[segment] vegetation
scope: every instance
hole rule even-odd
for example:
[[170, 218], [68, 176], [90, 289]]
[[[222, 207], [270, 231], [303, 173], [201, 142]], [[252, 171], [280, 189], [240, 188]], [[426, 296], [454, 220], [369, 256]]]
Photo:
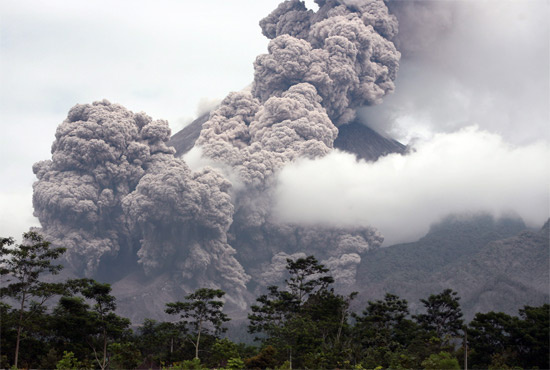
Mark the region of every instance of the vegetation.
[[[357, 293], [342, 295], [335, 293], [331, 273], [312, 256], [295, 260], [287, 260], [288, 277], [282, 287], [270, 286], [265, 294], [258, 296], [248, 315], [248, 329], [256, 338], [256, 346], [238, 343], [222, 337], [224, 325], [229, 319], [222, 311], [224, 291], [202, 288], [184, 297], [184, 301], [167, 304], [166, 312], [176, 317], [175, 322], [161, 322], [146, 320], [133, 331], [129, 319], [116, 315], [116, 298], [111, 295], [111, 286], [89, 279], [77, 279], [54, 284], [41, 281], [46, 273], [56, 274], [61, 267], [52, 263], [65, 251], [61, 248], [53, 248], [37, 233], [29, 233], [22, 245], [15, 245], [12, 238], [2, 238], [0, 265], [2, 274], [1, 330], [0, 343], [2, 368], [101, 369], [161, 368], [182, 369], [290, 369], [294, 368], [385, 369], [457, 369], [462, 368], [466, 349], [469, 368], [549, 368], [550, 306], [546, 304], [538, 307], [525, 306], [515, 317], [501, 312], [478, 313], [468, 325], [464, 324], [458, 294], [449, 289], [420, 300], [424, 308], [422, 313], [411, 317], [407, 301], [389, 292], [382, 300], [369, 301], [361, 312], [351, 312], [350, 306]], [[55, 296], [59, 297], [50, 310], [45, 307], [44, 301]], [[468, 338], [465, 348], [464, 335]]]

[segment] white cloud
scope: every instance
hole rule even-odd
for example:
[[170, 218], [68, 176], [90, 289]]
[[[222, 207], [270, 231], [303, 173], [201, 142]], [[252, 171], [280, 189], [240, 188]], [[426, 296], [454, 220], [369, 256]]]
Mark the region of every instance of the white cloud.
[[486, 211], [496, 214], [515, 212], [531, 225], [539, 226], [549, 217], [550, 149], [549, 144], [541, 142], [522, 147], [510, 145], [497, 135], [471, 126], [452, 133], [437, 134], [430, 140], [417, 142], [412, 153], [408, 155], [389, 155], [373, 163], [359, 162], [351, 155], [336, 151], [319, 160], [302, 160], [283, 169], [279, 176], [274, 213], [278, 219], [284, 222], [291, 222], [345, 226], [370, 225], [379, 229], [386, 238], [385, 245], [412, 240], [423, 235], [429, 228], [430, 224], [449, 213], [457, 213]]

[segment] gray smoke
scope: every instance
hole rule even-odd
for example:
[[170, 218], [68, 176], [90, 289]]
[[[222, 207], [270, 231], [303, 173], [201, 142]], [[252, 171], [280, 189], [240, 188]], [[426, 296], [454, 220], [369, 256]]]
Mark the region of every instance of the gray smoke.
[[233, 207], [229, 194], [230, 183], [215, 171], [208, 169], [193, 173], [182, 160], [174, 158], [174, 149], [166, 145], [171, 133], [166, 121], [154, 121], [144, 113], [134, 114], [121, 106], [104, 101], [88, 105], [78, 105], [71, 109], [67, 118], [58, 128], [52, 150], [52, 160], [35, 163], [34, 170], [39, 180], [34, 184], [34, 208], [45, 233], [55, 243], [68, 247], [67, 259], [74, 271], [84, 271], [86, 275], [93, 276], [102, 263], [106, 268], [117, 269], [117, 259], [123, 265], [136, 260], [149, 275], [165, 271], [177, 271], [183, 280], [194, 280], [193, 286], [208, 286], [213, 281], [232, 292], [243, 291], [249, 278], [234, 257], [235, 251], [227, 242], [226, 233], [232, 221]]
[[193, 173], [182, 160], [171, 158], [164, 162], [158, 163], [140, 181], [135, 190], [123, 199], [123, 205], [129, 225], [142, 236], [141, 247], [137, 253], [140, 262], [147, 272], [160, 271], [179, 271], [183, 280], [192, 280], [196, 286], [211, 286], [213, 277], [227, 291], [239, 291], [245, 289], [245, 285], [249, 278], [242, 267], [234, 257], [235, 251], [227, 242], [226, 233], [232, 221], [233, 207], [228, 191], [232, 185], [217, 172], [209, 168]]
[[355, 108], [380, 103], [384, 95], [394, 90], [394, 82], [398, 70], [400, 55], [391, 41], [397, 32], [397, 19], [389, 14], [387, 8], [382, 0], [366, 1], [317, 1], [321, 8], [316, 12], [306, 9], [304, 4], [298, 0], [291, 0], [283, 3], [270, 15], [260, 22], [264, 35], [272, 39], [268, 48], [269, 54], [259, 55], [255, 62], [255, 74], [253, 93], [262, 103], [274, 95], [279, 95], [296, 83], [305, 82], [313, 84], [322, 100], [323, 106], [334, 124], [338, 125], [348, 123], [355, 115]]
[[392, 42], [397, 32], [397, 21], [382, 1], [317, 0], [319, 11], [307, 10], [300, 0], [284, 2], [260, 23], [263, 32], [270, 40], [268, 54], [260, 55], [255, 62], [254, 82], [251, 91], [230, 93], [204, 125], [197, 143], [204, 157], [219, 169], [206, 168], [193, 172], [183, 160], [174, 157], [174, 150], [165, 145], [171, 133], [166, 121], [154, 121], [143, 113], [134, 114], [121, 106], [105, 101], [75, 106], [57, 130], [51, 160], [37, 163], [33, 169], [39, 180], [34, 184], [34, 207], [44, 231], [52, 241], [69, 248], [67, 258], [74, 269], [92, 275], [101, 268], [114, 269], [131, 261], [150, 275], [174, 270], [173, 279], [187, 290], [200, 286], [221, 286], [236, 303], [242, 303], [244, 291], [251, 275], [260, 286], [274, 281], [284, 268], [281, 261], [287, 257], [313, 254], [330, 268], [341, 284], [352, 284], [362, 253], [383, 243], [381, 235], [374, 228], [287, 224], [274, 220], [272, 213], [277, 175], [283, 168], [301, 158], [310, 159], [322, 158], [332, 151], [339, 126], [353, 119], [357, 107], [379, 103], [386, 94], [393, 91], [400, 55]]
[[321, 8], [316, 12], [306, 9], [301, 1], [291, 0], [283, 3], [271, 14], [260, 22], [264, 35], [272, 39], [268, 47], [269, 54], [260, 55], [254, 63], [255, 73], [252, 92], [231, 93], [204, 125], [197, 143], [204, 156], [217, 163], [234, 182], [240, 184], [234, 190], [235, 213], [229, 236], [239, 253], [239, 259], [250, 271], [255, 280], [261, 282], [269, 280], [265, 276], [265, 264], [281, 253], [292, 255], [299, 253], [315, 254], [317, 258], [331, 266], [342, 284], [354, 280], [356, 266], [361, 262], [360, 254], [381, 244], [382, 238], [373, 228], [363, 227], [346, 229], [322, 225], [305, 227], [298, 225], [282, 224], [272, 218], [273, 192], [279, 171], [299, 158], [319, 159], [331, 151], [338, 131], [336, 126], [349, 122], [355, 115], [355, 107], [379, 103], [384, 95], [393, 90], [400, 56], [391, 41], [397, 31], [397, 23], [382, 1], [336, 1], [318, 2]]
[[77, 105], [69, 111], [67, 119], [58, 127], [52, 147], [52, 159], [36, 163], [33, 168], [38, 180], [34, 185], [33, 205], [35, 214], [50, 239], [58, 244], [68, 247], [67, 258], [74, 269], [90, 275], [94, 273], [102, 258], [116, 258], [119, 253], [131, 252], [133, 236], [126, 223], [126, 218], [121, 205], [123, 198], [133, 191], [141, 178], [156, 159], [163, 156], [173, 156], [174, 151], [165, 144], [171, 133], [166, 121], [154, 121], [143, 113], [134, 114], [121, 106], [104, 101], [91, 104]]

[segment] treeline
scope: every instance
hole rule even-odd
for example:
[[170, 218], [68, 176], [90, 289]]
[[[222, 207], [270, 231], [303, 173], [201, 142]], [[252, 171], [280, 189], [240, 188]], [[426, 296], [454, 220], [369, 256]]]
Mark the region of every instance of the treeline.
[[[146, 319], [137, 329], [132, 330], [130, 321], [115, 314], [116, 300], [111, 294], [111, 286], [88, 279], [74, 279], [59, 283], [42, 282], [43, 274], [56, 274], [63, 268], [53, 262], [65, 252], [64, 248], [54, 248], [38, 234], [29, 231], [21, 245], [15, 245], [12, 238], [0, 238], [0, 270], [2, 277], [0, 312], [1, 318], [0, 355], [2, 368], [108, 369], [163, 368], [289, 369], [293, 368], [328, 369], [420, 369], [499, 368], [549, 368], [550, 306], [524, 307], [516, 317], [500, 312], [478, 313], [468, 325], [464, 323], [457, 293], [449, 289], [421, 300], [424, 310], [419, 315], [410, 315], [407, 301], [389, 293], [382, 300], [370, 301], [361, 313], [351, 312], [350, 306], [357, 294], [340, 295], [331, 287], [334, 281], [329, 271], [312, 256], [295, 260], [287, 260], [287, 278], [283, 287], [270, 286], [264, 295], [258, 297], [248, 316], [248, 331], [255, 336], [256, 345], [238, 344], [223, 336], [225, 323], [230, 320], [223, 312], [224, 291], [204, 288], [187, 295], [183, 301], [166, 304], [166, 312], [175, 318], [170, 323]], [[46, 301], [57, 298], [56, 304], [46, 308]]]

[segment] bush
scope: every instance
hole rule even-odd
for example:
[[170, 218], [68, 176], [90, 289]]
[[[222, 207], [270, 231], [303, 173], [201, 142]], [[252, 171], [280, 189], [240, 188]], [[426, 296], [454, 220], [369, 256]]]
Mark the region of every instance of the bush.
[[428, 370], [432, 369], [436, 370], [441, 369], [461, 369], [457, 359], [453, 357], [450, 353], [446, 352], [441, 352], [438, 354], [433, 354], [428, 357], [430, 358], [425, 359], [422, 363], [422, 367]]

